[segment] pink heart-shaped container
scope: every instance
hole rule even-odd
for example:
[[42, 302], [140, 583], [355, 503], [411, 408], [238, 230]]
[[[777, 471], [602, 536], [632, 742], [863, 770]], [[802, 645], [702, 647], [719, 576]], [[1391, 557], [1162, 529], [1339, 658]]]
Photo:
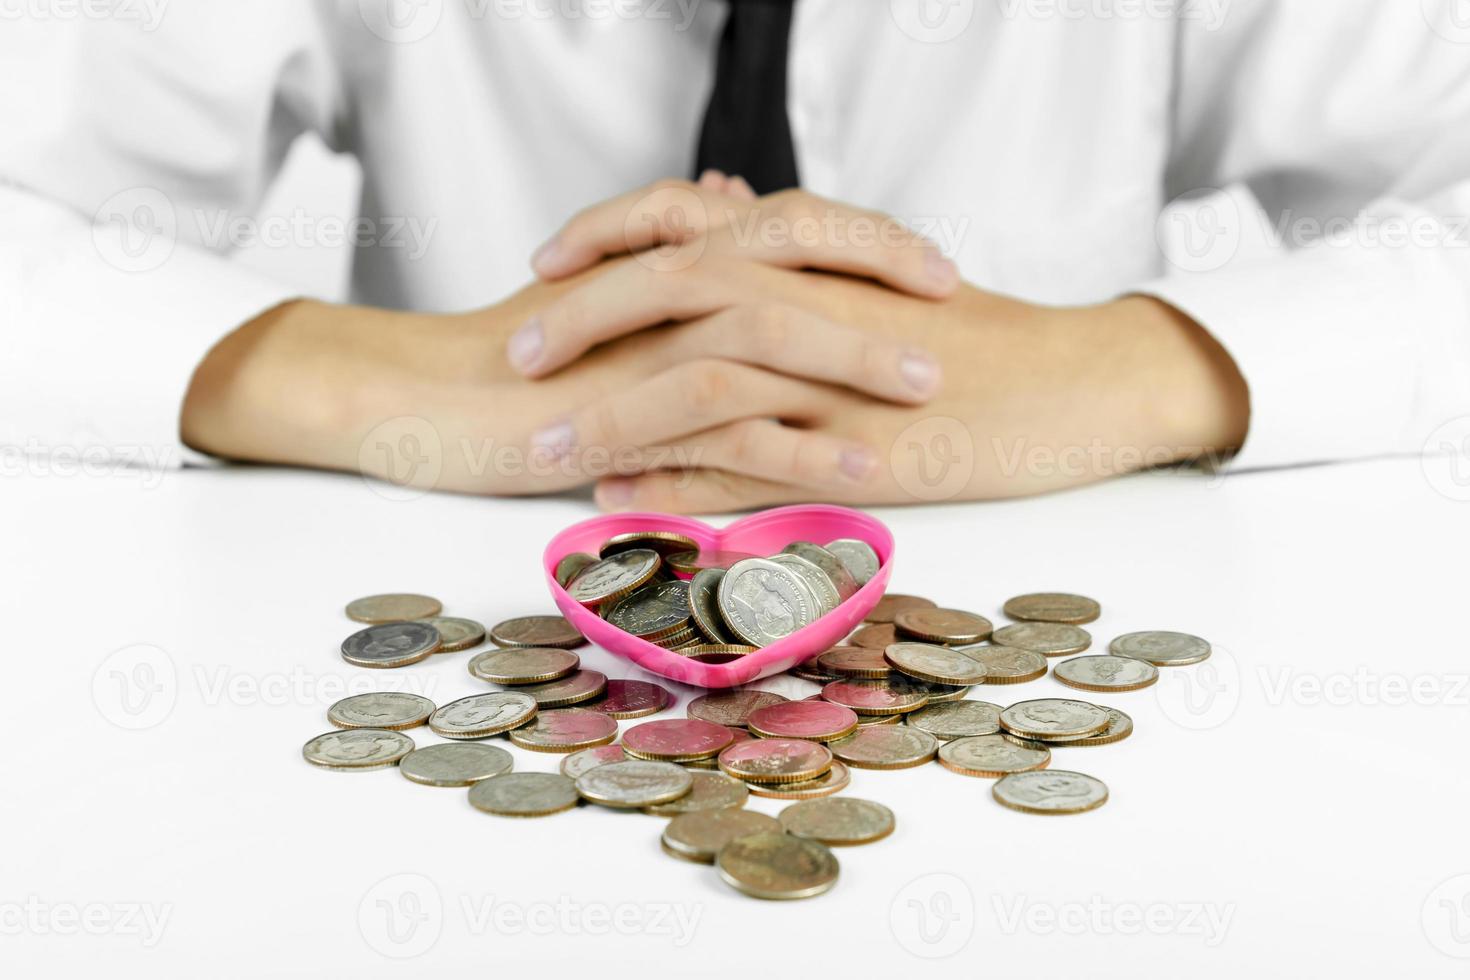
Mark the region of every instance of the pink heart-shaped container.
[[[826, 650], [847, 636], [877, 604], [889, 582], [894, 549], [893, 536], [883, 523], [863, 512], [831, 505], [797, 505], [766, 510], [741, 519], [720, 530], [692, 518], [656, 513], [631, 513], [603, 516], [580, 522], [555, 535], [545, 550], [542, 563], [553, 599], [565, 618], [593, 643], [656, 674], [683, 683], [709, 688], [726, 688], [784, 671]], [[615, 535], [642, 530], [667, 530], [691, 537], [706, 551], [739, 551], [761, 556], [773, 555], [795, 540], [823, 543], [838, 538], [857, 538], [869, 544], [881, 559], [877, 574], [834, 611], [788, 637], [727, 664], [701, 664], [617, 629], [577, 602], [557, 583], [554, 571], [559, 560], [576, 551], [597, 554], [603, 542]]]

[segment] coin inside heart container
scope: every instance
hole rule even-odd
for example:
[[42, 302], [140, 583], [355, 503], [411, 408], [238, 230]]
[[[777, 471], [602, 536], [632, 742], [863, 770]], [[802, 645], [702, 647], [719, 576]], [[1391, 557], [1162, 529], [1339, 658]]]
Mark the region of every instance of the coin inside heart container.
[[[740, 519], [720, 530], [693, 518], [657, 513], [631, 513], [603, 516], [577, 523], [554, 536], [543, 554], [543, 567], [553, 599], [564, 616], [593, 643], [656, 674], [680, 682], [708, 688], [726, 688], [784, 671], [832, 647], [851, 632], [877, 604], [889, 582], [894, 550], [893, 535], [882, 522], [863, 512], [832, 505], [797, 505], [766, 510]], [[869, 544], [879, 557], [879, 570], [870, 580], [832, 612], [776, 642], [727, 663], [700, 663], [618, 629], [572, 598], [556, 580], [555, 567], [562, 558], [577, 551], [597, 555], [604, 541], [618, 534], [657, 530], [672, 531], [697, 541], [702, 552], [739, 552], [762, 556], [774, 555], [794, 541], [824, 542], [841, 538], [856, 538]]]

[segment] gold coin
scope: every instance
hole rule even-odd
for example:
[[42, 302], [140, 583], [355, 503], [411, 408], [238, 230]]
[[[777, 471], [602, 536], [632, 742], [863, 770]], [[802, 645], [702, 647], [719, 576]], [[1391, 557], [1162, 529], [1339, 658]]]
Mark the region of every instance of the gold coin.
[[1094, 621], [1100, 616], [1100, 606], [1095, 600], [1082, 596], [1064, 593], [1034, 593], [1015, 597], [1007, 601], [1002, 609], [1011, 619], [1080, 625]]
[[439, 615], [442, 611], [442, 605], [439, 600], [427, 596], [415, 594], [380, 594], [357, 599], [347, 605], [346, 613], [349, 618], [367, 624], [378, 624], [422, 619]]
[[839, 645], [817, 656], [815, 663], [817, 671], [834, 677], [845, 676], [878, 679], [886, 678], [893, 669], [885, 658], [883, 649], [854, 645]]
[[722, 880], [751, 897], [774, 900], [797, 899], [816, 896], [830, 890], [836, 882], [839, 872], [837, 859], [824, 844], [778, 832], [767, 832], [739, 837], [724, 845], [717, 854], [716, 861]]
[[661, 837], [661, 844], [666, 853], [678, 858], [699, 863], [712, 864], [721, 848], [733, 840], [758, 833], [781, 833], [781, 825], [775, 818], [750, 810], [722, 808], [711, 810], [698, 810], [676, 815], [665, 828]]
[[1043, 744], [993, 734], [957, 738], [943, 743], [937, 752], [940, 765], [954, 772], [967, 776], [996, 778], [1013, 773], [1042, 769], [1050, 765], [1051, 751]]
[[850, 771], [844, 763], [834, 760], [830, 769], [825, 773], [815, 779], [783, 783], [747, 783], [750, 793], [757, 796], [781, 799], [806, 799], [827, 796], [839, 792], [850, 784]]
[[908, 768], [924, 764], [934, 759], [940, 745], [938, 739], [923, 730], [906, 726], [861, 727], [853, 734], [828, 744], [834, 756], [851, 767], [885, 770]]
[[533, 647], [571, 648], [583, 645], [588, 641], [564, 618], [558, 615], [540, 615], [515, 618], [499, 623], [488, 632], [492, 642], [502, 648]]
[[432, 616], [418, 621], [434, 627], [439, 631], [442, 641], [437, 653], [459, 652], [479, 645], [486, 639], [486, 631], [483, 625], [473, 620], [459, 617]]
[[891, 809], [872, 801], [850, 797], [831, 797], [793, 803], [782, 810], [778, 818], [786, 833], [801, 839], [818, 841], [829, 846], [851, 846], [873, 842], [888, 836], [895, 829], [895, 819]]
[[1030, 651], [1000, 645], [991, 644], [958, 647], [954, 648], [986, 666], [985, 684], [1011, 684], [1027, 682], [1045, 676], [1049, 668], [1043, 655]]
[[523, 685], [555, 680], [570, 675], [580, 667], [580, 659], [577, 654], [559, 648], [541, 647], [522, 647], [490, 650], [477, 655], [468, 662], [468, 669], [472, 676], [488, 682], [505, 685]]
[[1131, 691], [1148, 687], [1156, 683], [1159, 677], [1159, 669], [1146, 661], [1107, 655], [1095, 655], [1074, 658], [1058, 663], [1054, 671], [1055, 680], [1073, 688], [1090, 691]]
[[848, 640], [849, 644], [881, 650], [898, 640], [895, 625], [891, 624], [871, 624], [860, 627]]
[[928, 599], [910, 595], [890, 593], [884, 595], [865, 618], [864, 622], [884, 624], [892, 623], [897, 614], [910, 609], [937, 608], [937, 604]]
[[977, 614], [961, 610], [936, 608], [907, 609], [894, 617], [894, 625], [900, 638], [917, 640], [939, 644], [972, 644], [988, 639], [993, 629], [990, 620]]
[[599, 558], [606, 558], [619, 553], [636, 549], [653, 550], [663, 558], [667, 558], [671, 555], [698, 549], [700, 544], [686, 535], [668, 531], [637, 531], [615, 535], [602, 544], [599, 554]]

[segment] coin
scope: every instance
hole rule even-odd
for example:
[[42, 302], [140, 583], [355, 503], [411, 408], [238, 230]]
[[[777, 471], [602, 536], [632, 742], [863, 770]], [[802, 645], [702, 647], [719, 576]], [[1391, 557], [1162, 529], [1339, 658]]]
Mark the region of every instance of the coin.
[[655, 760], [684, 761], [714, 756], [734, 741], [734, 736], [727, 726], [696, 719], [668, 719], [642, 723], [628, 729], [624, 734], [622, 743], [626, 752], [634, 758]]
[[553, 615], [539, 615], [514, 618], [497, 624], [489, 632], [490, 641], [501, 647], [539, 647], [570, 648], [584, 645], [587, 641], [564, 617]]
[[750, 792], [743, 782], [720, 772], [690, 772], [693, 781], [690, 793], [668, 802], [644, 807], [644, 812], [658, 816], [671, 816], [690, 812], [739, 808], [744, 806]]
[[834, 760], [829, 770], [815, 779], [781, 783], [747, 783], [749, 791], [754, 795], [763, 797], [783, 799], [803, 799], [823, 797], [839, 792], [850, 784], [850, 772], [844, 763]]
[[786, 546], [782, 552], [797, 555], [817, 566], [826, 576], [836, 589], [841, 601], [844, 601], [861, 588], [850, 571], [837, 556], [827, 549], [811, 542], [797, 541]]
[[671, 801], [690, 793], [693, 783], [693, 774], [672, 763], [633, 759], [591, 768], [575, 780], [576, 791], [588, 801], [615, 808], [641, 808]]
[[519, 746], [533, 751], [550, 752], [571, 752], [612, 742], [616, 738], [618, 727], [614, 719], [598, 712], [573, 707], [541, 711], [522, 726], [508, 731], [510, 741]]
[[477, 782], [471, 786], [468, 796], [470, 804], [486, 812], [506, 816], [529, 817], [548, 815], [570, 809], [578, 804], [579, 798], [574, 782], [561, 774], [537, 772], [509, 772]]
[[1056, 746], [1087, 746], [1111, 744], [1129, 736], [1133, 730], [1133, 723], [1130, 717], [1117, 709], [1100, 706], [1109, 714], [1109, 726], [1101, 734], [1090, 736], [1077, 736], [1044, 740], [1045, 744]]
[[643, 717], [660, 712], [670, 706], [674, 700], [673, 694], [658, 684], [635, 680], [611, 679], [607, 683], [605, 696], [601, 700], [585, 702], [579, 706], [616, 719], [629, 719]]
[[595, 556], [581, 552], [574, 552], [566, 555], [557, 562], [554, 569], [554, 576], [558, 584], [565, 588], [573, 577], [584, 568], [598, 560]]
[[942, 740], [999, 733], [1000, 729], [999, 723], [1000, 707], [983, 701], [962, 700], [953, 702], [930, 705], [904, 716], [904, 724], [929, 733]]
[[380, 594], [357, 599], [347, 605], [346, 613], [349, 618], [362, 623], [378, 624], [421, 619], [438, 615], [442, 610], [442, 605], [438, 600], [428, 596], [413, 594]]
[[1010, 684], [1026, 682], [1045, 676], [1048, 670], [1047, 661], [1043, 655], [1031, 651], [999, 645], [991, 644], [957, 647], [955, 650], [978, 661], [986, 668], [985, 684]]
[[564, 677], [552, 681], [517, 686], [516, 691], [532, 697], [541, 709], [570, 706], [601, 697], [607, 688], [607, 676], [601, 672], [587, 669], [580, 669]]
[[1054, 671], [1055, 679], [1068, 686], [1088, 691], [1130, 691], [1147, 687], [1157, 682], [1159, 675], [1158, 668], [1145, 661], [1107, 655], [1092, 655], [1074, 658], [1058, 663]]
[[573, 599], [585, 605], [596, 605], [614, 600], [633, 591], [653, 579], [663, 563], [657, 552], [647, 549], [637, 549], [618, 553], [590, 564], [577, 573], [566, 586], [566, 590]]
[[1047, 770], [1012, 774], [997, 781], [992, 790], [995, 799], [1004, 806], [1027, 813], [1044, 814], [1066, 814], [1083, 812], [1103, 805], [1108, 800], [1108, 790], [1102, 781], [1084, 774], [1061, 770]]
[[[683, 760], [678, 763], [687, 768], [718, 771], [719, 767], [717, 757], [704, 757], [699, 759]], [[753, 737], [745, 728], [727, 728], [732, 736], [732, 745], [741, 742], [751, 740]]]
[[895, 593], [888, 593], [883, 596], [865, 618], [865, 622], [880, 624], [891, 624], [898, 613], [910, 609], [937, 608], [937, 604], [927, 598]]
[[928, 704], [947, 703], [962, 700], [974, 688], [970, 686], [955, 686], [913, 681], [914, 687], [928, 695]]
[[959, 686], [971, 685], [983, 682], [988, 677], [985, 664], [974, 658], [935, 644], [918, 642], [897, 642], [887, 647], [884, 652], [885, 661], [903, 674], [928, 682]]
[[884, 679], [894, 670], [885, 658], [883, 649], [854, 645], [842, 645], [834, 647], [820, 655], [815, 662], [819, 672], [832, 675], [829, 679], [846, 676]]
[[655, 551], [662, 557], [699, 548], [698, 542], [686, 535], [675, 532], [662, 530], [644, 530], [615, 535], [604, 542], [599, 552], [600, 558], [606, 558], [612, 555], [635, 549], [646, 549]]
[[445, 738], [473, 740], [504, 732], [523, 724], [537, 713], [537, 704], [533, 698], [518, 692], [497, 692], [470, 696], [438, 708], [429, 719], [430, 729]]
[[718, 598], [719, 585], [725, 574], [725, 569], [707, 568], [696, 571], [689, 583], [689, 600], [691, 617], [697, 628], [707, 639], [717, 644], [734, 644], [736, 639], [726, 626], [719, 609]]
[[771, 557], [769, 561], [788, 569], [804, 582], [812, 594], [818, 599], [819, 615], [827, 615], [836, 609], [842, 599], [831, 579], [816, 565], [807, 559], [795, 554], [782, 553]]
[[750, 689], [726, 689], [708, 693], [691, 700], [685, 709], [688, 717], [728, 727], [745, 727], [749, 714], [756, 709], [787, 702], [788, 698], [772, 692]]
[[374, 668], [393, 668], [405, 666], [425, 660], [440, 647], [441, 637], [434, 627], [419, 622], [394, 622], [385, 624], [370, 626], [351, 635], [341, 643], [341, 655], [344, 660], [358, 666]]
[[720, 769], [728, 774], [749, 782], [764, 783], [794, 782], [815, 779], [831, 768], [833, 756], [824, 745], [801, 739], [770, 738], [734, 743], [719, 754], [718, 761]]
[[1041, 739], [1096, 735], [1105, 731], [1109, 723], [1107, 712], [1092, 703], [1070, 699], [1047, 698], [1026, 701], [1011, 705], [1001, 712], [999, 720], [1003, 730], [1025, 737]]
[[572, 753], [564, 758], [559, 767], [561, 774], [573, 779], [592, 768], [613, 762], [624, 761], [628, 758], [620, 745], [603, 745]]
[[1169, 631], [1144, 631], [1124, 634], [1113, 639], [1109, 645], [1111, 655], [1142, 660], [1159, 667], [1188, 665], [1201, 662], [1210, 656], [1211, 647], [1208, 642], [1199, 637], [1184, 633]]
[[700, 863], [713, 863], [719, 850], [734, 839], [760, 833], [781, 833], [781, 825], [775, 818], [753, 811], [729, 808], [695, 811], [676, 815], [664, 829], [661, 839], [663, 850], [673, 856]]
[[746, 642], [758, 647], [766, 646], [809, 625], [820, 615], [819, 602], [804, 581], [788, 568], [767, 559], [755, 558], [738, 562], [727, 571], [719, 586], [719, 606], [728, 627]]
[[1051, 754], [1047, 746], [1034, 742], [1017, 742], [998, 734], [957, 738], [943, 743], [938, 752], [939, 763], [946, 768], [962, 775], [981, 777], [998, 777], [1013, 773], [1042, 769], [1049, 765]]
[[434, 744], [413, 750], [399, 763], [399, 771], [407, 778], [419, 784], [440, 787], [462, 787], [510, 771], [513, 764], [512, 755], [500, 747], [474, 742]]
[[850, 736], [829, 743], [834, 757], [853, 767], [886, 770], [908, 768], [926, 763], [934, 759], [940, 743], [935, 736], [917, 728], [899, 725], [860, 728]]
[[858, 715], [858, 729], [877, 726], [887, 726], [900, 724], [903, 716], [894, 714], [896, 715]]
[[739, 837], [724, 845], [717, 854], [716, 863], [722, 879], [736, 889], [755, 898], [782, 900], [813, 897], [829, 890], [835, 883], [839, 873], [837, 860], [826, 846], [816, 841], [801, 839], [785, 833], [767, 832]]
[[698, 552], [692, 550], [670, 555], [667, 560], [670, 567], [678, 573], [692, 575], [704, 568], [727, 569], [738, 562], [759, 556], [743, 552], [714, 550]]
[[869, 624], [861, 627], [848, 638], [848, 644], [877, 649], [881, 651], [898, 640], [896, 628], [892, 623], [886, 624]]
[[722, 664], [734, 662], [755, 651], [755, 647], [700, 644], [679, 649], [680, 655], [696, 662], [710, 664]]
[[838, 558], [851, 574], [859, 586], [866, 585], [878, 572], [880, 565], [879, 557], [873, 548], [865, 542], [857, 539], [847, 538], [832, 540], [825, 545], [826, 549]]
[[833, 681], [824, 686], [821, 693], [823, 699], [849, 708], [861, 715], [899, 714], [925, 707], [930, 697], [921, 687], [905, 679], [895, 678], [881, 680], [856, 678]]
[[752, 734], [768, 738], [800, 738], [823, 742], [842, 738], [852, 733], [858, 725], [858, 714], [847, 708], [830, 702], [805, 700], [801, 701], [784, 701], [756, 709], [749, 714], [747, 725]]
[[361, 729], [336, 730], [314, 737], [303, 746], [303, 757], [310, 765], [337, 770], [366, 771], [394, 766], [415, 747], [413, 740], [400, 732], [380, 729], [360, 728]]
[[580, 657], [576, 654], [559, 648], [545, 647], [521, 647], [489, 650], [475, 656], [468, 662], [468, 670], [474, 677], [493, 683], [508, 685], [522, 685], [556, 680], [570, 675], [580, 667]]
[[990, 620], [977, 614], [961, 610], [937, 608], [920, 608], [906, 610], [897, 614], [894, 619], [894, 625], [900, 638], [911, 639], [940, 644], [973, 644], [989, 638], [993, 628]]
[[691, 614], [689, 582], [682, 580], [652, 582], [606, 605], [605, 621], [627, 633], [653, 642], [684, 630], [689, 626]]
[[1005, 603], [1003, 610], [1006, 615], [1017, 620], [1050, 622], [1079, 625], [1094, 621], [1100, 616], [1100, 606], [1095, 600], [1077, 595], [1062, 593], [1033, 593], [1012, 598]]
[[818, 668], [816, 660], [810, 660], [803, 664], [799, 664], [789, 669], [786, 673], [792, 676], [820, 684], [824, 684], [840, 678], [836, 675], [830, 674]]
[[435, 616], [416, 621], [425, 623], [437, 629], [441, 636], [441, 644], [436, 653], [445, 653], [462, 651], [478, 645], [485, 640], [486, 634], [484, 626], [476, 621], [460, 617]]
[[830, 797], [793, 803], [782, 810], [778, 818], [785, 832], [797, 838], [819, 841], [830, 846], [847, 846], [873, 842], [891, 834], [895, 826], [894, 815], [889, 808], [872, 801], [850, 797]]
[[436, 707], [429, 699], [417, 695], [398, 692], [375, 692], [351, 696], [340, 700], [331, 705], [327, 714], [328, 722], [339, 728], [371, 728], [391, 730], [407, 729], [425, 724]]
[[1091, 644], [1091, 637], [1089, 633], [1077, 626], [1060, 623], [1038, 622], [1024, 622], [1010, 624], [995, 631], [990, 638], [993, 643], [1030, 651], [1050, 657], [1075, 654], [1085, 651]]

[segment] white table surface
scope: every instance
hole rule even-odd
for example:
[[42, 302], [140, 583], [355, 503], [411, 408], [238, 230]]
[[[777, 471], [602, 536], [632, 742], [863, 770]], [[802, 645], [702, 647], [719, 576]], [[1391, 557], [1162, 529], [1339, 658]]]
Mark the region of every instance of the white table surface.
[[[589, 807], [534, 821], [497, 818], [471, 809], [462, 790], [418, 787], [391, 770], [343, 775], [306, 766], [299, 751], [349, 684], [419, 691], [441, 702], [481, 690], [458, 653], [399, 671], [362, 671], [338, 658], [348, 599], [386, 590], [438, 595], [448, 612], [486, 621], [553, 609], [536, 566], [545, 540], [592, 509], [584, 500], [490, 500], [442, 495], [391, 501], [355, 477], [254, 469], [89, 477], [39, 473], [0, 480], [5, 527], [6, 790], [0, 796], [0, 960], [6, 976], [229, 976], [376, 977], [454, 967], [488, 976], [786, 976], [805, 969], [831, 976], [1165, 977], [1464, 977], [1470, 962], [1470, 777], [1465, 766], [1470, 704], [1464, 556], [1470, 552], [1470, 504], [1451, 499], [1460, 471], [1401, 460], [1225, 478], [1158, 473], [1057, 497], [993, 504], [879, 510], [899, 541], [893, 587], [993, 616], [1008, 595], [1037, 590], [1081, 591], [1103, 602], [1095, 646], [1126, 630], [1176, 627], [1211, 639], [1215, 658], [1200, 667], [1169, 669], [1156, 689], [1095, 697], [1132, 714], [1137, 732], [1117, 745], [1057, 750], [1053, 766], [1087, 771], [1109, 784], [1112, 800], [1092, 814], [1048, 818], [1011, 813], [991, 800], [989, 780], [964, 778], [934, 765], [898, 772], [855, 771], [848, 794], [883, 801], [897, 813], [897, 833], [874, 845], [838, 850], [842, 879], [829, 895], [796, 903], [759, 902], [730, 891], [712, 869], [670, 859], [657, 846], [662, 819]], [[1001, 703], [1070, 692], [1050, 678], [972, 694]], [[583, 650], [584, 663], [618, 677], [648, 676], [599, 650]], [[553, 771], [561, 757], [524, 752], [502, 740], [520, 768]], [[799, 697], [817, 688], [785, 677], [760, 684]], [[752, 799], [750, 807], [775, 814], [781, 801]]]

